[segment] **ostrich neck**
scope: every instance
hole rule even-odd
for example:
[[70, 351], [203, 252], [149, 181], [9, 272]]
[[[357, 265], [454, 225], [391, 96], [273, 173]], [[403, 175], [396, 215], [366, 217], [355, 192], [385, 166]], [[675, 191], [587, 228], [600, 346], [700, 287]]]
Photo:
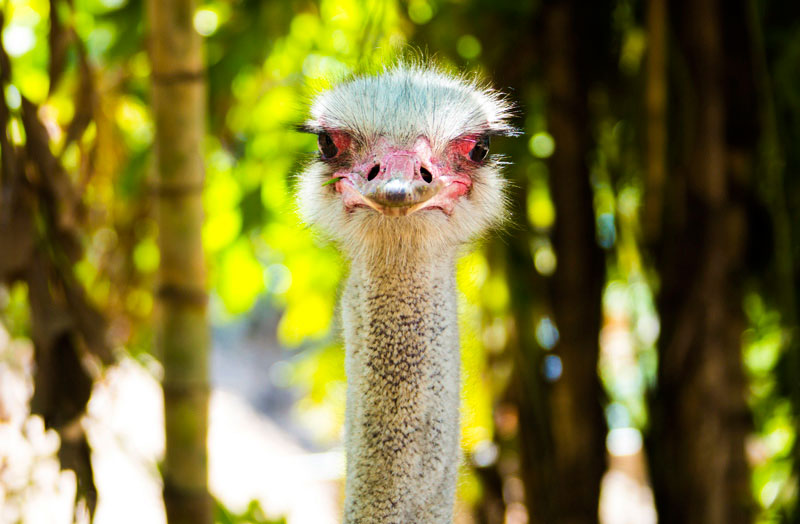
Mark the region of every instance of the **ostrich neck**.
[[343, 301], [348, 385], [346, 419], [347, 477], [345, 511], [345, 524], [405, 524], [409, 523], [448, 524], [452, 521], [459, 444], [459, 374], [460, 364], [453, 254], [419, 260], [377, 265], [365, 260], [354, 259]]

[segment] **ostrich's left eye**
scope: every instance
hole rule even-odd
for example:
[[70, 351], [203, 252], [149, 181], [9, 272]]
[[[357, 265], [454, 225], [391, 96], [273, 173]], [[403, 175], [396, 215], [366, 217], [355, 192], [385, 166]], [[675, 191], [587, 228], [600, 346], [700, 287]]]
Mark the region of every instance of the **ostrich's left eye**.
[[474, 146], [469, 154], [470, 159], [475, 162], [479, 162], [485, 159], [488, 153], [490, 144], [489, 135], [484, 135], [477, 139]]
[[318, 136], [318, 144], [321, 154], [324, 159], [330, 159], [336, 156], [338, 149], [331, 135], [326, 132], [321, 132]]

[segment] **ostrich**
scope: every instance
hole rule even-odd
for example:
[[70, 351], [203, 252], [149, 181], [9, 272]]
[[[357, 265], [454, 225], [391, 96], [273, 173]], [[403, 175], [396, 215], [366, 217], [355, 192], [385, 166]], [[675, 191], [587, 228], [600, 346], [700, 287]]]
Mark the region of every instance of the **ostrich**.
[[504, 218], [504, 184], [497, 161], [488, 156], [490, 135], [511, 135], [510, 106], [500, 94], [468, 78], [452, 76], [428, 65], [397, 65], [379, 75], [355, 77], [316, 96], [303, 129], [318, 135], [319, 155], [298, 178], [298, 203], [303, 220], [320, 228], [337, 243], [350, 262], [350, 273], [341, 299], [346, 355], [347, 387], [345, 437], [347, 467], [344, 518], [345, 524], [443, 524], [452, 522], [459, 451], [460, 364], [455, 263], [461, 247]]

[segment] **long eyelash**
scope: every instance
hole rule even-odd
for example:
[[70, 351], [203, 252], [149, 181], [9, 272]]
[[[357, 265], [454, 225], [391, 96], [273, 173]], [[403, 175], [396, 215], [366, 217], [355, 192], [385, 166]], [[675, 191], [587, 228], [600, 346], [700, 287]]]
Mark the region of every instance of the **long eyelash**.
[[302, 124], [297, 124], [293, 126], [296, 132], [311, 134], [318, 134], [323, 130], [319, 128], [306, 123], [300, 123]]
[[518, 129], [510, 126], [505, 128], [500, 129], [494, 128], [488, 128], [488, 127], [476, 129], [473, 133], [479, 135], [484, 135], [490, 137], [513, 137], [521, 135], [523, 133]]
[[492, 129], [488, 130], [482, 133], [490, 137], [496, 137], [494, 136], [503, 137], [512, 137], [519, 136], [523, 133], [521, 131], [515, 128], [511, 128], [505, 129], [500, 130], [496, 129]]

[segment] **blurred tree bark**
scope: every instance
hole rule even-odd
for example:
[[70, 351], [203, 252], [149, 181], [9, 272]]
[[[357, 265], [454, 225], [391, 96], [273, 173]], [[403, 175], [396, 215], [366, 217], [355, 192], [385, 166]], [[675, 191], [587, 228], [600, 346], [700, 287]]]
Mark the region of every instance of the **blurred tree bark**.
[[645, 166], [646, 170], [645, 191], [645, 201], [642, 222], [646, 242], [651, 242], [658, 238], [660, 231], [662, 208], [662, 197], [666, 175], [667, 118], [666, 114], [667, 92], [667, 17], [666, 0], [649, 0], [647, 7], [646, 25], [648, 37], [645, 78], [646, 131]]
[[604, 1], [588, 7], [570, 0], [544, 3], [542, 40], [544, 77], [548, 103], [546, 113], [549, 130], [557, 146], [549, 160], [551, 192], [556, 211], [556, 218], [552, 239], [558, 262], [550, 287], [550, 298], [560, 339], [553, 351], [562, 360], [562, 375], [550, 385], [549, 406], [553, 448], [554, 478], [548, 479], [554, 486], [554, 515], [542, 521], [569, 524], [597, 522], [600, 482], [605, 469], [605, 425], [601, 404], [603, 395], [597, 371], [602, 294], [605, 272], [604, 256], [596, 240], [593, 194], [590, 183], [589, 158], [593, 147], [588, 102], [591, 84], [598, 81], [591, 59], [593, 46], [602, 46], [605, 23], [611, 16]]
[[166, 452], [163, 469], [165, 503], [169, 524], [208, 524], [212, 522], [212, 507], [207, 485], [208, 360], [209, 335], [206, 314], [206, 277], [201, 232], [203, 220], [202, 191], [204, 178], [202, 144], [205, 131], [205, 77], [200, 35], [193, 28], [194, 0], [149, 0], [147, 5], [150, 25], [150, 52], [152, 67], [152, 102], [156, 128], [157, 183], [155, 189], [158, 196], [157, 213], [160, 245], [158, 347], [164, 367], [163, 387], [165, 408]]
[[[751, 426], [745, 395], [746, 386], [741, 357], [741, 335], [745, 325], [741, 307], [750, 217], [748, 204], [758, 126], [745, 1], [726, 2], [724, 12], [720, 0], [683, 0], [672, 5], [677, 51], [675, 92], [670, 99], [675, 120], [669, 138], [675, 161], [668, 185], [664, 185], [662, 223], [654, 249], [661, 281], [657, 302], [661, 318], [658, 383], [651, 401], [652, 423], [648, 443], [654, 492], [660, 522], [719, 524], [750, 523], [753, 515], [749, 472], [745, 455], [745, 439]], [[648, 203], [660, 195], [649, 195]]]
[[[513, 172], [517, 187], [512, 193], [512, 212], [515, 222], [509, 242], [495, 242], [493, 259], [492, 268], [504, 270], [511, 285], [511, 312], [514, 328], [507, 347], [515, 362], [507, 401], [515, 403], [519, 417], [519, 474], [524, 484], [529, 523], [597, 523], [600, 482], [605, 469], [605, 425], [602, 409], [602, 391], [597, 373], [602, 290], [605, 277], [604, 256], [596, 241], [593, 195], [589, 175], [589, 157], [595, 145], [590, 133], [589, 90], [594, 83], [601, 83], [609, 62], [608, 42], [611, 8], [608, 2], [596, 2], [589, 6], [568, 0], [545, 1], [538, 11], [529, 12], [526, 24], [519, 23], [519, 15], [510, 10], [508, 21], [484, 21], [491, 27], [520, 27], [523, 33], [507, 40], [509, 48], [496, 50], [487, 63], [495, 72], [495, 83], [524, 96], [543, 83], [547, 98], [546, 114], [548, 127], [557, 147], [548, 162], [550, 187], [557, 216], [551, 239], [559, 261], [551, 281], [536, 274], [530, 248], [534, 234], [528, 221], [526, 143], [521, 140], [512, 147], [517, 164]], [[561, 338], [550, 354], [561, 359], [562, 375], [546, 379], [541, 371], [545, 354], [536, 340], [536, 323], [541, 313], [551, 308]]]

